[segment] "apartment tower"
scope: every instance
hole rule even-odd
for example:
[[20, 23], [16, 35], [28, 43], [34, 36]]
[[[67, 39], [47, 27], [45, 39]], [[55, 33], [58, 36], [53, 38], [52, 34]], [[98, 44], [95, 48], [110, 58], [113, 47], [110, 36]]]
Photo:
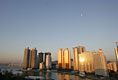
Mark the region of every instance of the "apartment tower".
[[58, 52], [58, 68], [62, 68], [62, 47]]
[[105, 58], [103, 51], [102, 53], [102, 49], [98, 49], [100, 50], [95, 54], [94, 55], [94, 63], [95, 71], [95, 75], [110, 76], [108, 74], [107, 63], [106, 56]]
[[31, 64], [31, 68], [37, 68], [37, 63], [36, 65], [37, 61], [37, 52], [36, 48], [33, 48], [32, 51]]
[[70, 53], [70, 49], [69, 51], [67, 47], [64, 51], [65, 60], [64, 58], [65, 62], [65, 68], [67, 69], [71, 69], [71, 60]]
[[80, 70], [79, 69], [79, 54], [80, 54], [86, 51], [85, 48], [86, 47], [79, 46], [78, 47], [74, 47], [73, 50], [73, 69], [76, 71]]
[[30, 51], [29, 47], [27, 48], [25, 48], [24, 53], [24, 67], [26, 70], [29, 66], [29, 62], [30, 58], [29, 60]]
[[51, 54], [52, 53], [48, 52], [46, 53], [45, 54], [45, 65], [46, 69], [51, 69]]
[[118, 42], [116, 42], [116, 46], [117, 46], [115, 49], [116, 56], [117, 68], [118, 70]]
[[70, 49], [69, 51], [67, 47], [65, 50], [60, 49], [58, 52], [58, 68], [63, 69], [71, 69], [71, 62]]
[[38, 67], [40, 67], [40, 63], [44, 62], [43, 61], [43, 54], [45, 54], [41, 52], [39, 53], [38, 54]]

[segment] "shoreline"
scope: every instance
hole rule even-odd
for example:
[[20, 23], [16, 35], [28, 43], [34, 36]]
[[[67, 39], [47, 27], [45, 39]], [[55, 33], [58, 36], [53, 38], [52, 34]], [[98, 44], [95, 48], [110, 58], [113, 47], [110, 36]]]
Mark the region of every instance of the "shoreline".
[[[50, 73], [51, 72], [65, 74], [77, 76], [81, 78], [86, 78], [94, 80], [102, 80], [106, 80], [106, 77], [102, 77], [98, 78], [97, 76], [93, 75], [93, 73], [86, 74], [86, 76], [84, 77], [79, 76], [79, 72], [74, 71], [76, 72], [71, 71], [67, 71], [53, 70], [48, 70], [50, 71], [44, 70], [22, 70], [22, 72], [45, 72]], [[101, 79], [101, 78], [102, 78], [103, 79]]]

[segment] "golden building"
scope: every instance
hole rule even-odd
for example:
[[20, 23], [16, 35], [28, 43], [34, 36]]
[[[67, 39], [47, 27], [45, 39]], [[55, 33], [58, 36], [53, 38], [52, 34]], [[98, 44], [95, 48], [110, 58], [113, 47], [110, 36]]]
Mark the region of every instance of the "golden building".
[[30, 59], [29, 54], [30, 56], [30, 51], [29, 47], [27, 48], [25, 48], [24, 53], [24, 67], [25, 69], [29, 68], [30, 61], [29, 63], [30, 60], [29, 57]]
[[95, 72], [95, 76], [96, 75], [108, 76], [107, 65], [106, 60], [106, 56], [105, 58], [103, 51], [102, 53], [102, 49], [98, 49], [100, 50], [97, 52], [84, 52], [80, 54], [79, 55], [79, 71], [82, 72], [86, 72], [91, 73]]
[[117, 72], [117, 67], [116, 62], [111, 62], [107, 64], [108, 69], [109, 73], [111, 71]]
[[80, 54], [86, 51], [85, 48], [86, 47], [79, 46], [78, 47], [74, 47], [73, 50], [73, 67], [75, 71], [78, 71], [79, 69], [79, 54]]
[[61, 48], [58, 52], [58, 68], [62, 68], [62, 50]]
[[97, 75], [108, 76], [108, 72], [107, 65], [106, 56], [105, 58], [103, 51], [102, 53], [102, 49], [101, 49], [96, 53], [94, 55], [94, 61], [95, 71], [95, 75]]
[[37, 63], [36, 65], [37, 61], [36, 63], [37, 59], [37, 52], [36, 48], [33, 48], [32, 51], [31, 64], [31, 68], [37, 68]]
[[94, 66], [94, 56], [95, 52], [84, 52], [81, 54], [79, 54], [79, 71], [82, 72], [86, 72], [91, 73], [95, 71]]
[[51, 54], [52, 53], [49, 52], [45, 53], [45, 63], [46, 69], [51, 69], [52, 65], [51, 67], [51, 60], [52, 62], [51, 58]]
[[61, 55], [62, 53], [62, 69], [65, 69], [65, 56], [64, 51], [63, 49]]
[[40, 69], [44, 69], [45, 68], [44, 63], [45, 62], [40, 62], [39, 70]]
[[58, 52], [58, 68], [67, 69], [71, 69], [71, 63], [70, 50], [69, 51], [67, 47], [65, 50], [60, 49]]
[[116, 42], [117, 48], [115, 48], [116, 57], [117, 65], [117, 69], [118, 67], [118, 42]]
[[65, 55], [64, 61], [66, 70], [67, 69], [71, 69], [71, 60], [70, 53], [70, 49], [69, 51], [67, 47], [64, 52], [64, 57]]

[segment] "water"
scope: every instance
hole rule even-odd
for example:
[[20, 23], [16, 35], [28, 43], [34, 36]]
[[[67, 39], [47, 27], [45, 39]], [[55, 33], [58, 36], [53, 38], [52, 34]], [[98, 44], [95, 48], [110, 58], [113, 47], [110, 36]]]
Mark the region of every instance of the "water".
[[[60, 80], [64, 80], [64, 79], [68, 80], [72, 79], [70, 80], [91, 80], [93, 79], [84, 78], [80, 78], [80, 77], [76, 75], [66, 74], [55, 72], [25, 72], [25, 74], [27, 74], [29, 76], [38, 76], [42, 77], [46, 79], [51, 79]], [[15, 70], [22, 69], [22, 67], [18, 67], [6, 66], [0, 66], [1, 71], [2, 70], [6, 70], [11, 71], [11, 69], [14, 74], [18, 73], [22, 73], [24, 72], [18, 71]]]
[[22, 72], [20, 71], [16, 71], [23, 68], [21, 67], [9, 66], [0, 66], [1, 71], [7, 70], [8, 71], [12, 71], [14, 73], [12, 74], [17, 74], [18, 73], [22, 74]]

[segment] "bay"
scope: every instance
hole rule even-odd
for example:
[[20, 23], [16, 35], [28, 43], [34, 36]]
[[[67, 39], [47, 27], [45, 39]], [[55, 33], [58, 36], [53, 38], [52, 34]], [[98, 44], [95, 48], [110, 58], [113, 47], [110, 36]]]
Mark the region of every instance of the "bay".
[[28, 72], [16, 71], [23, 68], [22, 67], [10, 66], [0, 66], [1, 71], [7, 70], [10, 71], [12, 70], [13, 74], [17, 74], [18, 73], [23, 74], [24, 73], [28, 76], [39, 76], [49, 80], [49, 79], [60, 80], [91, 80], [93, 79], [86, 78], [82, 78], [77, 75], [65, 74], [65, 73], [51, 72], [40, 72], [42, 71], [38, 72]]

